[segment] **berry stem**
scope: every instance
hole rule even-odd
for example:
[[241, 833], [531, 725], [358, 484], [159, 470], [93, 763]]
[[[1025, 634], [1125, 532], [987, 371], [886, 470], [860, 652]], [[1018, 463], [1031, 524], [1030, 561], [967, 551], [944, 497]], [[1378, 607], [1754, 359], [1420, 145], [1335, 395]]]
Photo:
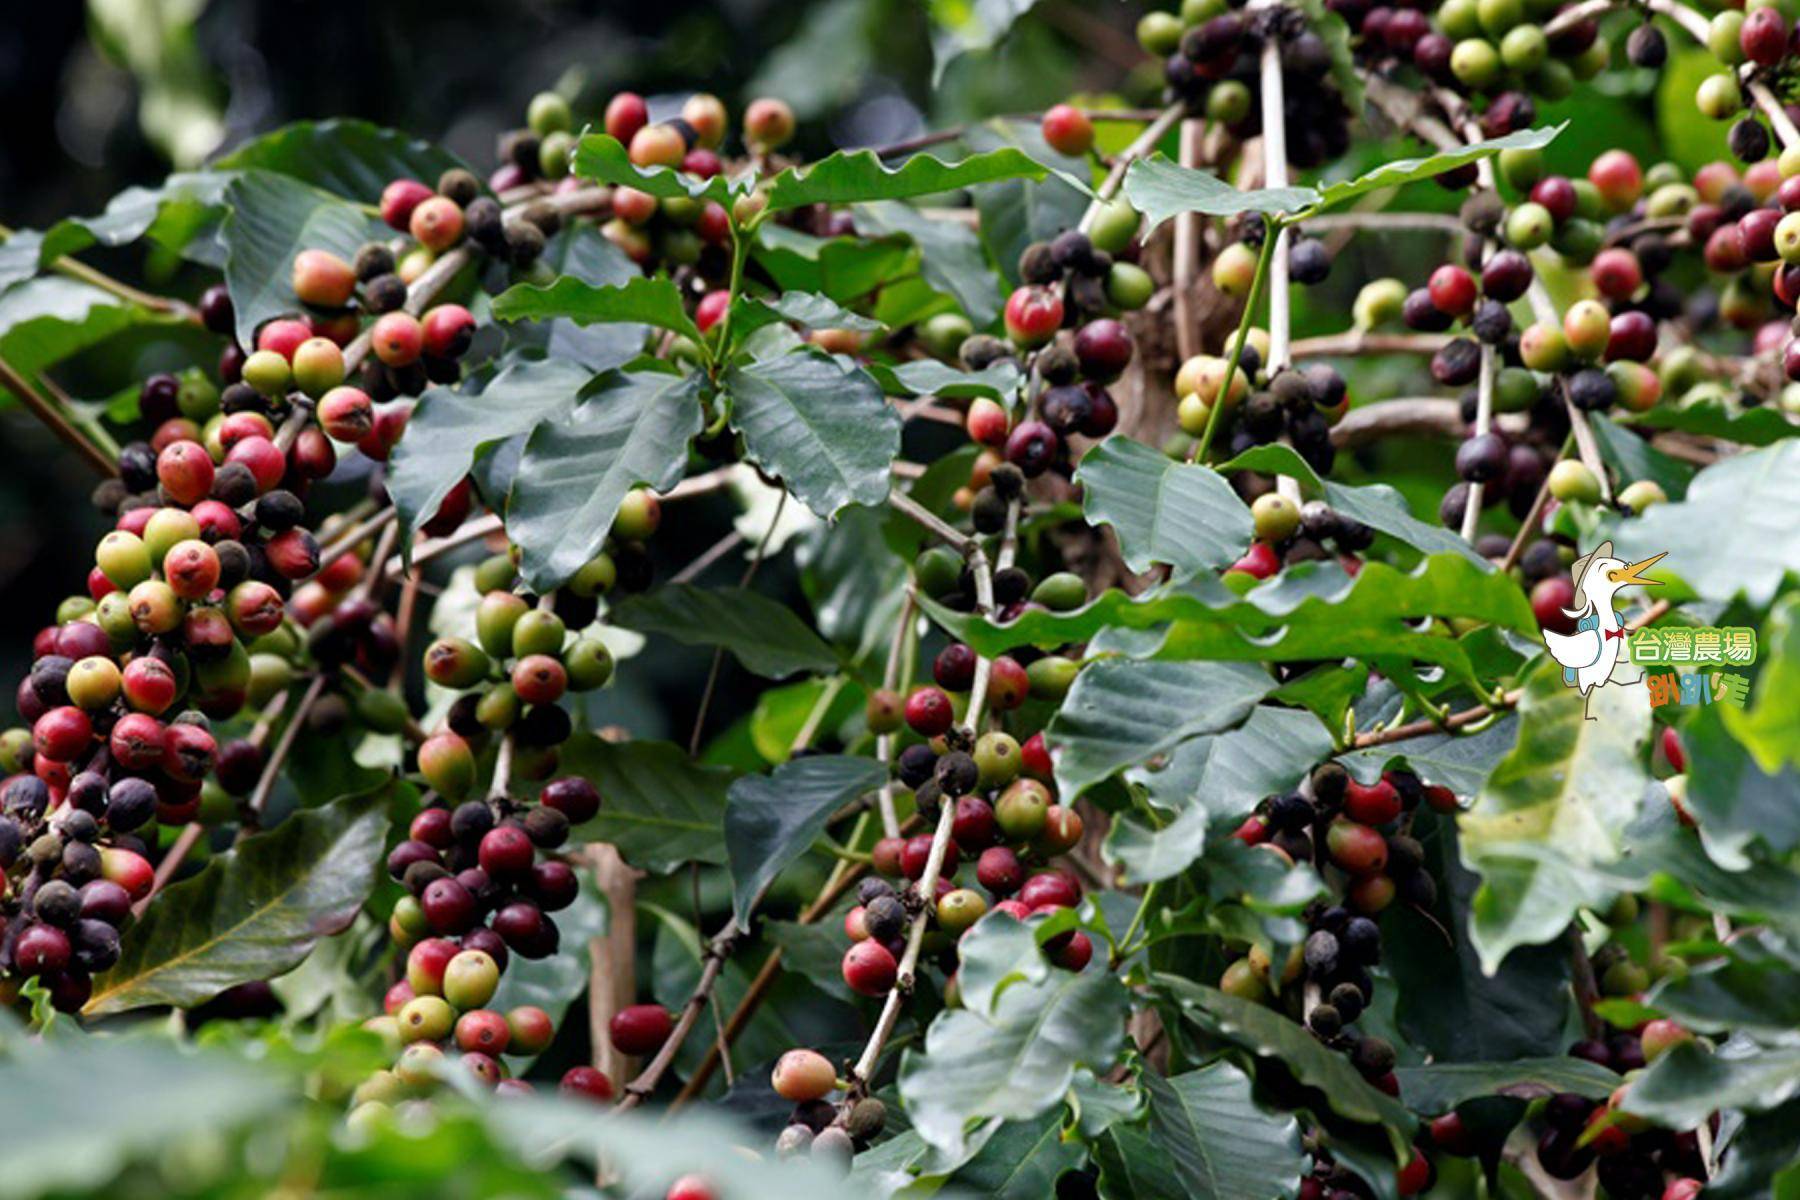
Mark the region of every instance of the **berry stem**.
[[1251, 286], [1232, 343], [1232, 348], [1218, 393], [1209, 411], [1206, 425], [1189, 458], [1189, 462], [1204, 462], [1216, 430], [1221, 411], [1225, 408], [1240, 366], [1250, 327], [1269, 273], [1269, 267], [1274, 251], [1279, 218], [1264, 213], [1265, 225], [1264, 236]]
[[1133, 944], [1137, 934], [1146, 922], [1148, 913], [1160, 886], [1160, 881], [1154, 881], [1147, 885], [1142, 895], [1138, 906], [1126, 930], [1119, 940], [1112, 959], [1111, 967], [1115, 970], [1139, 948]]
[[134, 919], [139, 918], [163, 888], [175, 874], [206, 830], [195, 820], [185, 826], [155, 869], [150, 888], [142, 899], [134, 903], [131, 910]]
[[[1178, 361], [1185, 362], [1199, 352], [1199, 319], [1193, 310], [1198, 291], [1198, 280], [1203, 229], [1201, 214], [1197, 212], [1183, 212], [1176, 219], [1172, 252], [1172, 277]], [[1179, 160], [1182, 167], [1197, 168], [1200, 164], [1201, 146], [1205, 123], [1197, 118], [1185, 118], [1180, 125]]]
[[[1506, 554], [1499, 566], [1500, 572], [1509, 573], [1518, 562], [1540, 519], [1550, 497], [1548, 471]], [[1558, 451], [1557, 461], [1566, 458], [1573, 444], [1573, 430]]]
[[116, 474], [116, 462], [69, 418], [56, 403], [38, 391], [9, 363], [0, 358], [0, 384], [15, 395], [28, 410], [49, 428], [55, 436], [76, 451], [83, 461], [105, 478]]
[[390, 505], [335, 536], [319, 550], [319, 568], [305, 578], [309, 580], [328, 567], [338, 558], [371, 536], [385, 530], [398, 516], [397, 509]]
[[1587, 952], [1579, 925], [1573, 923], [1568, 928], [1567, 937], [1571, 967], [1571, 984], [1582, 1020], [1586, 1037], [1592, 1039], [1601, 1036], [1604, 1031], [1604, 1024], [1593, 1009], [1600, 994], [1593, 964]]
[[1320, 357], [1348, 357], [1362, 355], [1410, 354], [1433, 355], [1452, 339], [1447, 334], [1387, 334], [1350, 330], [1343, 333], [1302, 339], [1290, 343], [1290, 357], [1295, 360]]
[[1408, 397], [1376, 402], [1352, 409], [1331, 429], [1332, 443], [1340, 449], [1357, 446], [1393, 435], [1420, 435], [1461, 438], [1464, 428], [1458, 401], [1439, 397]]
[[[1286, 140], [1284, 83], [1279, 38], [1270, 35], [1265, 41], [1260, 60], [1260, 93], [1263, 145], [1264, 185], [1271, 189], [1286, 188], [1290, 182]], [[1270, 348], [1266, 365], [1271, 378], [1290, 362], [1290, 305], [1286, 226], [1283, 222], [1272, 231], [1274, 242], [1269, 301]]]
[[[707, 678], [696, 713], [689, 741], [689, 757], [698, 758], [706, 719], [722, 667], [724, 650], [721, 645], [714, 650]], [[739, 583], [739, 587], [748, 587], [761, 565], [772, 537], [781, 520], [788, 496], [785, 486], [780, 493], [775, 510]], [[811, 735], [809, 731], [803, 730], [808, 741]]]
[[325, 674], [319, 673], [312, 678], [271, 752], [255, 787], [246, 801], [245, 811], [249, 819], [240, 826], [239, 840], [259, 827], [270, 795], [286, 761], [312, 708], [323, 694], [329, 681]]

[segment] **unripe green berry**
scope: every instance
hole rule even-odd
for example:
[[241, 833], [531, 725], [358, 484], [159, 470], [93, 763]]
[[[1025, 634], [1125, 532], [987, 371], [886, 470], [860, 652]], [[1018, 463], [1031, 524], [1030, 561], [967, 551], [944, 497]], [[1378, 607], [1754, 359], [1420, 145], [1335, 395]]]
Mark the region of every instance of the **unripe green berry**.
[[1115, 255], [1126, 248], [1137, 234], [1141, 225], [1142, 217], [1125, 197], [1116, 197], [1101, 205], [1089, 230], [1090, 239], [1095, 248]]
[[555, 131], [543, 137], [539, 147], [539, 163], [541, 171], [547, 179], [560, 180], [569, 174], [576, 145], [576, 139], [571, 133], [564, 131]]
[[477, 591], [484, 595], [489, 593], [508, 589], [516, 577], [518, 566], [508, 554], [496, 554], [484, 560], [476, 566], [474, 581]]
[[476, 766], [473, 753], [467, 742], [456, 733], [442, 732], [429, 737], [420, 747], [418, 753], [419, 767], [428, 784], [447, 799], [460, 800], [469, 794], [475, 784]]
[[1360, 289], [1353, 303], [1353, 319], [1359, 329], [1370, 329], [1399, 319], [1403, 313], [1405, 300], [1408, 293], [1405, 284], [1397, 278], [1388, 277], [1370, 281]]
[[613, 530], [617, 536], [633, 541], [647, 540], [654, 535], [660, 523], [661, 511], [659, 499], [646, 489], [638, 488], [628, 492], [621, 502], [614, 520]]
[[96, 549], [95, 563], [115, 587], [126, 590], [151, 577], [153, 570], [151, 554], [142, 538], [123, 530], [112, 530], [102, 537]]
[[987, 911], [986, 903], [979, 893], [969, 888], [959, 888], [944, 895], [938, 902], [936, 911], [939, 924], [945, 931], [954, 934], [959, 933], [974, 925]]
[[612, 676], [614, 669], [614, 657], [605, 642], [596, 637], [585, 637], [577, 640], [564, 657], [569, 687], [576, 691], [589, 691], [605, 686]]
[[989, 731], [977, 739], [973, 754], [977, 767], [980, 786], [984, 789], [1004, 787], [1018, 777], [1021, 767], [1021, 751], [1018, 741], [1004, 731]]
[[476, 720], [484, 727], [495, 732], [504, 732], [517, 722], [521, 706], [516, 692], [510, 682], [500, 682], [483, 692], [475, 710]]
[[1498, 165], [1501, 176], [1510, 187], [1522, 192], [1527, 191], [1544, 177], [1546, 170], [1543, 154], [1540, 149], [1509, 149], [1498, 154]]
[[373, 732], [390, 735], [399, 733], [405, 728], [409, 713], [404, 701], [393, 693], [379, 688], [368, 688], [359, 693], [354, 704], [359, 718]]
[[250, 659], [250, 681], [248, 697], [251, 704], [259, 707], [275, 695], [284, 691], [291, 685], [294, 673], [292, 665], [288, 659], [275, 654], [251, 654]]
[[958, 585], [963, 568], [963, 560], [953, 551], [941, 546], [934, 546], [922, 552], [915, 561], [913, 571], [919, 588], [928, 597], [939, 599], [951, 593]]
[[527, 125], [541, 138], [556, 132], [566, 132], [572, 129], [572, 113], [568, 102], [558, 93], [546, 91], [538, 93], [531, 99], [527, 112]]
[[574, 594], [586, 598], [602, 595], [609, 591], [616, 582], [617, 574], [616, 564], [609, 554], [602, 552], [581, 567], [569, 581], [567, 585]]
[[482, 1008], [492, 998], [498, 986], [500, 971], [493, 958], [481, 950], [463, 950], [451, 958], [445, 969], [443, 981], [443, 997], [450, 1005], [461, 1011]]
[[1021, 778], [1014, 780], [1004, 791], [995, 806], [996, 823], [1007, 839], [1015, 842], [1030, 841], [1043, 831], [1050, 802], [1050, 795], [1044, 785], [1033, 779]]
[[1087, 601], [1087, 586], [1080, 576], [1070, 571], [1052, 573], [1041, 580], [1031, 593], [1031, 600], [1054, 612], [1065, 612], [1080, 609]]
[[144, 543], [153, 563], [162, 564], [174, 547], [184, 541], [201, 539], [201, 530], [198, 520], [185, 510], [171, 507], [159, 509], [147, 522], [143, 535]]
[[489, 656], [479, 647], [463, 638], [445, 637], [436, 640], [427, 647], [424, 657], [424, 670], [427, 678], [441, 686], [457, 689], [469, 688], [486, 678], [491, 668]]
[[1118, 309], [1125, 311], [1136, 311], [1146, 306], [1154, 295], [1155, 289], [1154, 281], [1148, 272], [1136, 264], [1127, 262], [1114, 262], [1108, 271], [1106, 289], [1107, 301]]
[[503, 659], [513, 653], [513, 634], [518, 621], [532, 608], [525, 599], [508, 591], [491, 591], [483, 596], [477, 607], [476, 626], [478, 639], [483, 649], [494, 658]]
[[1300, 523], [1299, 507], [1277, 492], [1269, 492], [1257, 498], [1251, 506], [1255, 536], [1260, 542], [1279, 543], [1285, 541], [1294, 534]]
[[1137, 39], [1147, 53], [1159, 58], [1166, 58], [1175, 53], [1179, 46], [1184, 29], [1181, 20], [1173, 14], [1162, 11], [1151, 11], [1140, 19], [1136, 28]]
[[450, 1003], [440, 996], [420, 995], [407, 1002], [396, 1015], [402, 1037], [409, 1042], [438, 1041], [448, 1036], [454, 1026], [455, 1014]]
[[1640, 514], [1651, 506], [1668, 502], [1668, 497], [1665, 491], [1655, 480], [1642, 479], [1633, 482], [1618, 493], [1617, 500], [1620, 505], [1633, 513]]
[[513, 626], [511, 651], [514, 657], [523, 657], [535, 654], [558, 656], [562, 650], [566, 635], [565, 623], [553, 611], [546, 609], [532, 609], [518, 617]]
[[1560, 502], [1598, 503], [1601, 497], [1599, 480], [1585, 464], [1575, 459], [1564, 459], [1553, 467], [1548, 478], [1550, 494]]
[[1030, 663], [1026, 670], [1031, 696], [1050, 701], [1059, 701], [1067, 695], [1080, 671], [1081, 663], [1060, 655], [1046, 655]]
[[274, 397], [283, 395], [288, 391], [292, 381], [292, 372], [288, 360], [279, 353], [272, 350], [257, 350], [247, 357], [241, 369], [242, 380], [264, 396]]

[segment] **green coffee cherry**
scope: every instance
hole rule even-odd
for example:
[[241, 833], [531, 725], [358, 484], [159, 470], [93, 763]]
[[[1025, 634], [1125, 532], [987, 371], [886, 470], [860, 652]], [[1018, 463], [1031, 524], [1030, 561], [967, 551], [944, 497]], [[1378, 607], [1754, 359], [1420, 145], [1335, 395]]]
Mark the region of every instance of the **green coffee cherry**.
[[573, 119], [568, 101], [555, 92], [545, 91], [533, 96], [527, 110], [527, 124], [541, 139], [553, 133], [571, 131]]
[[397, 734], [406, 727], [408, 712], [404, 701], [393, 693], [385, 690], [372, 688], [363, 690], [356, 698], [355, 707], [359, 719], [372, 731], [383, 734]]
[[1147, 305], [1154, 294], [1155, 288], [1154, 280], [1147, 271], [1133, 263], [1115, 261], [1109, 269], [1106, 284], [1107, 301], [1122, 311], [1136, 311]]
[[470, 641], [457, 637], [444, 637], [436, 640], [427, 647], [424, 657], [424, 670], [428, 679], [441, 686], [460, 690], [471, 687], [487, 677], [491, 669], [491, 661], [487, 653]]
[[475, 569], [474, 583], [478, 592], [485, 594], [510, 588], [516, 576], [516, 565], [510, 556], [502, 553], [483, 560]]
[[976, 762], [980, 786], [985, 789], [1005, 786], [1018, 777], [1021, 767], [1021, 751], [1018, 741], [1003, 731], [990, 731], [977, 739], [973, 756]]
[[512, 653], [515, 658], [533, 654], [560, 655], [566, 636], [566, 628], [561, 618], [549, 609], [532, 609], [518, 617], [512, 628]]
[[476, 614], [477, 637], [483, 649], [492, 657], [502, 659], [512, 653], [514, 630], [519, 621], [532, 608], [525, 599], [507, 591], [493, 591], [485, 595], [478, 604]]
[[1139, 21], [1136, 31], [1139, 42], [1146, 52], [1159, 58], [1165, 58], [1173, 54], [1179, 47], [1183, 29], [1180, 19], [1170, 12], [1153, 11], [1144, 15]]
[[1030, 694], [1034, 697], [1057, 702], [1066, 696], [1080, 670], [1080, 663], [1060, 655], [1046, 655], [1032, 662], [1026, 672], [1030, 687]]
[[1087, 602], [1087, 587], [1080, 576], [1072, 572], [1062, 571], [1045, 576], [1031, 592], [1031, 600], [1054, 612], [1064, 612], [1079, 609]]
[[1548, 478], [1548, 484], [1551, 495], [1559, 501], [1566, 502], [1598, 503], [1601, 496], [1600, 481], [1585, 464], [1576, 459], [1566, 459], [1557, 463], [1552, 469]]
[[1652, 479], [1642, 479], [1634, 482], [1620, 491], [1617, 496], [1618, 504], [1634, 513], [1641, 513], [1651, 506], [1668, 502], [1668, 496], [1662, 487]]
[[914, 564], [914, 575], [920, 590], [928, 597], [938, 599], [953, 592], [958, 586], [963, 568], [963, 560], [954, 552], [945, 547], [930, 547], [920, 554]]
[[518, 719], [521, 706], [516, 693], [510, 682], [501, 682], [486, 690], [478, 701], [475, 714], [477, 721], [484, 727], [499, 733], [512, 727]]
[[1124, 197], [1116, 197], [1101, 206], [1090, 230], [1090, 238], [1095, 248], [1114, 254], [1124, 249], [1138, 233], [1142, 217]]
[[594, 637], [586, 637], [577, 640], [564, 657], [570, 687], [576, 691], [587, 691], [603, 687], [611, 678], [615, 665], [612, 653], [604, 642]]
[[1252, 504], [1251, 511], [1257, 540], [1270, 543], [1279, 543], [1287, 540], [1298, 529], [1300, 521], [1299, 508], [1288, 499], [1277, 492], [1269, 492], [1257, 498]]

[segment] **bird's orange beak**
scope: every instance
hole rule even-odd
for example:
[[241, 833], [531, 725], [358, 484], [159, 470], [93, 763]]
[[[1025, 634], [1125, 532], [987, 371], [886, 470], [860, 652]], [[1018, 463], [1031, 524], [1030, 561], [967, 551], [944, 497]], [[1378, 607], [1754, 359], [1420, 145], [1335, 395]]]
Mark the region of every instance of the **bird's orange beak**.
[[1647, 586], [1660, 586], [1663, 581], [1644, 577], [1643, 572], [1652, 566], [1668, 553], [1663, 552], [1649, 558], [1609, 572], [1609, 580], [1621, 586], [1636, 584]]

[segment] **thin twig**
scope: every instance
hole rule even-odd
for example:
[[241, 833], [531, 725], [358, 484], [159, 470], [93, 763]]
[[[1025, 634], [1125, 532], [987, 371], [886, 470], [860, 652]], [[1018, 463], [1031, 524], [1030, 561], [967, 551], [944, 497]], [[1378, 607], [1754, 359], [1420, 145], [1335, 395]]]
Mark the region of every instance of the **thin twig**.
[[1163, 137], [1187, 111], [1185, 102], [1178, 101], [1165, 108], [1140, 136], [1118, 155], [1108, 175], [1097, 190], [1096, 197], [1082, 217], [1079, 228], [1084, 233], [1090, 231], [1102, 204], [1114, 196], [1122, 184], [1131, 163], [1151, 153]]
[[13, 393], [25, 407], [60, 440], [75, 450], [81, 459], [103, 477], [116, 475], [116, 463], [67, 417], [56, 404], [38, 392], [17, 370], [4, 360], [0, 358], [0, 384]]
[[317, 674], [311, 681], [272, 750], [255, 787], [246, 801], [246, 810], [259, 825], [276, 781], [312, 708], [323, 694], [329, 681], [325, 674]]
[[[715, 648], [704, 688], [696, 714], [689, 740], [689, 757], [698, 757], [706, 719], [723, 664], [724, 649], [722, 645]], [[740, 581], [739, 587], [748, 587], [763, 562], [769, 544], [784, 512], [788, 494], [784, 487], [779, 495], [774, 512]]]

